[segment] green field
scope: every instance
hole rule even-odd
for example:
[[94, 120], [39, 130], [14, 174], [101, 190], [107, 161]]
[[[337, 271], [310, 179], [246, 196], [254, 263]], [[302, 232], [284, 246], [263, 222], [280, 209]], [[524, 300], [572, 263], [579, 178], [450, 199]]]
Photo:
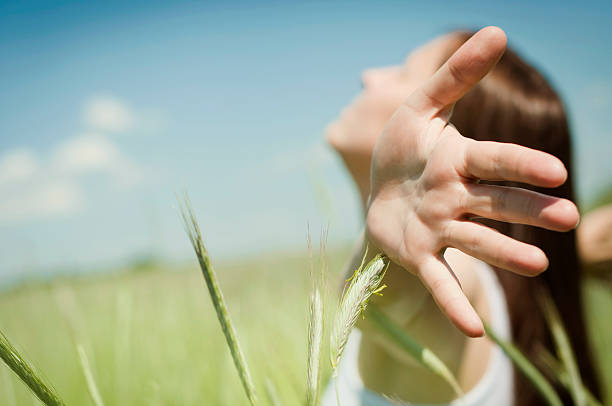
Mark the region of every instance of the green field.
[[[106, 405], [241, 405], [247, 403], [220, 329], [199, 269], [194, 261], [193, 265], [178, 267], [160, 265], [138, 270], [124, 270], [84, 277], [62, 277], [49, 282], [32, 282], [4, 292], [0, 297], [0, 328], [56, 389], [68, 405], [92, 405], [77, 357], [74, 341], [83, 345], [92, 363], [92, 370]], [[263, 404], [267, 404], [266, 379], [271, 380], [284, 405], [303, 404], [306, 383], [308, 270], [309, 262], [305, 253], [260, 257], [235, 263], [217, 264], [217, 274]], [[612, 324], [609, 317], [612, 306], [612, 291], [609, 285], [590, 279], [585, 286], [590, 327], [608, 394], [608, 405], [612, 388]], [[38, 405], [25, 387], [4, 365], [0, 365], [0, 405]], [[346, 250], [335, 250], [329, 257], [330, 279], [339, 279], [337, 273], [346, 255]], [[328, 363], [323, 361], [325, 382], [329, 375]], [[327, 312], [336, 303], [328, 300]]]

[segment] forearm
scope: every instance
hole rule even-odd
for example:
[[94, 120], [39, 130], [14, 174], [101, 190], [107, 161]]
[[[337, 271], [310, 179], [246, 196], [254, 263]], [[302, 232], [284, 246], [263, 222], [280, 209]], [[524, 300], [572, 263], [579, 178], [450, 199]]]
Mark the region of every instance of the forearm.
[[577, 230], [577, 241], [580, 257], [584, 270], [593, 275], [606, 276], [612, 277], [612, 204], [591, 211], [584, 216]]

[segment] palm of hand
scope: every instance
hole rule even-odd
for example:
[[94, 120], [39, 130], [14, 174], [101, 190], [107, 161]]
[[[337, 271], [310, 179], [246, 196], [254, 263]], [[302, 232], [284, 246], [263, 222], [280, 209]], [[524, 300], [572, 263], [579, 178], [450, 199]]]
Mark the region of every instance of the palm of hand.
[[575, 205], [567, 200], [551, 197], [523, 189], [479, 184], [478, 179], [516, 181], [544, 187], [555, 187], [564, 183], [567, 173], [562, 163], [552, 155], [512, 144], [476, 141], [463, 137], [448, 121], [453, 104], [481, 79], [497, 63], [505, 48], [505, 36], [499, 28], [490, 27], [482, 30], [464, 44], [430, 80], [414, 92], [391, 118], [376, 145], [373, 155], [370, 198], [367, 216], [367, 229], [370, 240], [398, 264], [417, 275], [431, 292], [439, 307], [460, 330], [471, 336], [483, 335], [482, 324], [442, 255], [445, 247], [455, 247], [470, 255], [496, 266], [525, 275], [535, 275], [546, 269], [549, 261], [539, 248], [520, 242], [470, 220], [474, 216], [533, 225], [559, 231], [569, 230], [578, 223], [578, 213]]

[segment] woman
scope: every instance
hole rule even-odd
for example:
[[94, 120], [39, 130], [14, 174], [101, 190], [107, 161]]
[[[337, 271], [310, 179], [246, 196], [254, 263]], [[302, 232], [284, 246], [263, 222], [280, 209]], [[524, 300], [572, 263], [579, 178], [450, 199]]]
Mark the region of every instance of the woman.
[[[513, 52], [506, 49], [506, 35], [497, 27], [488, 27], [473, 35], [454, 33], [436, 39], [412, 53], [404, 65], [366, 71], [363, 76], [363, 92], [328, 129], [328, 141], [339, 152], [359, 188], [366, 214], [366, 239], [371, 255], [382, 250], [393, 262], [386, 276], [387, 288], [383, 297], [375, 300], [416, 339], [427, 344], [455, 371], [466, 394], [464, 404], [527, 405], [542, 404], [533, 389], [520, 375], [509, 373], [509, 361], [497, 355], [499, 350], [482, 337], [484, 331], [479, 315], [505, 334], [533, 359], [540, 347], [553, 348], [537, 299], [540, 289], [547, 288], [557, 304], [575, 350], [584, 382], [597, 396], [598, 390], [581, 311], [580, 278], [574, 229], [580, 220], [573, 193], [569, 130], [562, 103], [545, 79]], [[443, 404], [453, 400], [453, 393], [436, 377], [410, 362], [364, 321], [359, 342], [349, 343], [340, 379], [358, 367], [358, 376], [342, 381], [340, 395], [365, 404], [389, 404], [376, 392], [416, 404]], [[350, 347], [356, 350], [351, 362]], [[365, 389], [352, 384], [358, 381]]]

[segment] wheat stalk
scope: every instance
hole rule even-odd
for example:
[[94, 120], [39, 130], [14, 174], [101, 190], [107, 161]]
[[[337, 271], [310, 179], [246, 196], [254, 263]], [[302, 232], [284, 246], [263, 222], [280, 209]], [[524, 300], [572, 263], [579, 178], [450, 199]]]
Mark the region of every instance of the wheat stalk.
[[3, 385], [5, 389], [5, 393], [8, 404], [5, 406], [16, 406], [16, 399], [13, 385], [10, 373], [5, 367], [1, 369], [3, 381]]
[[133, 307], [133, 296], [130, 288], [122, 285], [117, 291], [115, 303], [115, 320], [117, 333], [114, 338], [114, 356], [115, 362], [114, 373], [115, 377], [114, 404], [123, 404], [127, 405], [132, 404], [130, 390], [133, 364], [129, 361], [132, 354], [130, 350], [130, 346], [132, 330]]
[[373, 321], [378, 328], [403, 349], [415, 360], [448, 383], [459, 398], [464, 395], [457, 380], [451, 371], [437, 355], [429, 349], [417, 343], [394, 322], [390, 319], [375, 305], [371, 305], [368, 310], [367, 315], [369, 320]]
[[313, 266], [312, 246], [309, 225], [307, 231], [307, 243], [309, 258], [310, 270], [309, 274], [312, 285], [308, 309], [308, 339], [307, 372], [306, 406], [316, 406], [318, 401], [320, 378], [320, 364], [322, 341], [324, 325], [324, 306], [321, 293], [321, 289], [325, 289], [326, 254], [327, 229], [322, 229], [320, 237], [319, 257], [320, 273], [315, 278]]
[[85, 331], [83, 319], [78, 310], [78, 305], [72, 289], [68, 286], [60, 287], [56, 286], [54, 290], [55, 300], [59, 310], [65, 321], [79, 360], [79, 365], [86, 381], [88, 392], [92, 401], [95, 406], [105, 406], [95, 380], [89, 359], [83, 346], [81, 343], [85, 341]]
[[542, 288], [539, 292], [538, 298], [545, 317], [548, 323], [559, 358], [563, 364], [569, 378], [569, 391], [576, 406], [586, 406], [586, 397], [582, 389], [584, 387], [570, 342], [562, 323], [557, 309], [550, 295], [546, 289]]
[[59, 397], [42, 379], [34, 370], [30, 364], [22, 357], [4, 334], [0, 330], [0, 356], [11, 370], [22, 380], [43, 403], [48, 406], [64, 406], [64, 402]]
[[88, 390], [91, 399], [95, 406], [105, 406], [101, 396], [92, 372], [88, 358], [84, 349], [82, 345], [77, 344], [77, 351], [81, 368], [82, 371], [85, 377]]
[[[571, 390], [571, 379], [569, 375], [561, 362], [554, 357], [543, 345], [538, 351], [538, 359], [543, 367], [547, 370], [549, 375], [557, 382], [564, 386], [567, 390]], [[590, 391], [587, 387], [583, 386], [582, 390], [588, 406], [603, 406]]]
[[350, 280], [350, 283], [341, 300], [340, 306], [333, 325], [330, 340], [330, 359], [334, 376], [337, 376], [337, 368], [348, 339], [349, 335], [355, 324], [359, 315], [364, 311], [371, 295], [383, 288], [380, 286], [390, 260], [382, 254], [377, 254], [364, 268], [363, 263]]
[[316, 406], [318, 396], [319, 378], [320, 374], [319, 370], [321, 347], [323, 332], [323, 305], [319, 289], [315, 286], [310, 298], [308, 336], [308, 345], [309, 349], [308, 354], [307, 396], [307, 406]]
[[483, 320], [484, 329], [488, 337], [497, 344], [512, 361], [523, 375], [531, 382], [549, 406], [561, 406], [563, 405], [558, 395], [550, 384], [534, 365], [525, 357], [519, 349], [512, 344], [502, 339], [489, 327], [487, 323]]
[[266, 380], [265, 384], [265, 388], [266, 392], [270, 405], [271, 406], [282, 406], [282, 402], [281, 402], [275, 385], [273, 381], [268, 377]]
[[204, 245], [198, 223], [188, 196], [184, 193], [183, 201], [177, 196], [180, 210], [184, 223], [186, 231], [197, 256], [210, 296], [227, 343], [247, 397], [252, 406], [258, 405], [258, 399], [256, 395], [255, 388], [245, 359], [236, 336], [236, 334], [230, 319], [224, 299], [206, 249]]

